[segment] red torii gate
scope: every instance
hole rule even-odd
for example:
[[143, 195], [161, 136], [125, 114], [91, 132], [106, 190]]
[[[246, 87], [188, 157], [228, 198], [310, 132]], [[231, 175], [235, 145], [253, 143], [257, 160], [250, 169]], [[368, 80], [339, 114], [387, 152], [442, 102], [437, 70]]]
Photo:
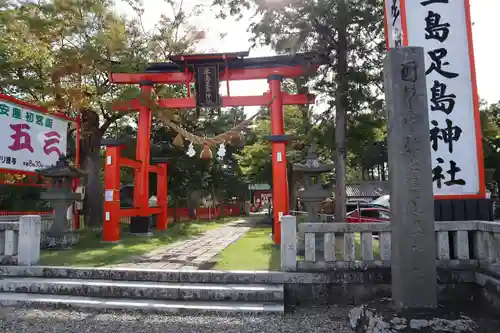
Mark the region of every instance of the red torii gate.
[[[279, 56], [255, 58], [245, 58], [249, 52], [239, 52], [239, 53], [183, 55], [171, 57], [170, 62], [153, 64], [142, 73], [109, 73], [109, 81], [118, 84], [140, 84], [142, 98], [114, 104], [114, 110], [119, 111], [139, 110], [137, 141], [137, 164], [134, 188], [134, 211], [140, 216], [147, 216], [151, 213], [148, 206], [150, 158], [150, 146], [152, 111], [144, 101], [150, 101], [154, 84], [184, 84], [187, 88], [188, 98], [159, 99], [152, 102], [162, 108], [231, 107], [238, 106], [263, 106], [270, 105], [271, 115], [271, 135], [268, 137], [272, 144], [274, 230], [274, 242], [280, 244], [280, 217], [289, 212], [289, 197], [288, 192], [286, 146], [289, 139], [284, 132], [283, 105], [310, 104], [315, 102], [315, 96], [311, 94], [290, 94], [281, 91], [282, 78], [294, 78], [307, 75], [308, 70], [317, 70], [316, 60], [311, 54], [298, 54], [291, 56]], [[269, 85], [269, 91], [260, 96], [230, 96], [229, 81], [244, 80], [258, 80], [267, 78]], [[114, 241], [117, 239], [106, 239], [106, 225], [111, 230], [116, 230], [118, 218], [112, 218], [114, 223], [105, 223], [104, 240]], [[226, 81], [228, 95], [220, 97], [218, 91], [220, 81]], [[191, 95], [191, 83], [195, 83], [198, 92], [195, 96]], [[113, 188], [106, 190], [116, 190], [120, 179], [112, 181]], [[105, 214], [113, 213], [105, 209]], [[213, 86], [206, 88], [211, 81]], [[109, 215], [104, 220], [110, 221]]]

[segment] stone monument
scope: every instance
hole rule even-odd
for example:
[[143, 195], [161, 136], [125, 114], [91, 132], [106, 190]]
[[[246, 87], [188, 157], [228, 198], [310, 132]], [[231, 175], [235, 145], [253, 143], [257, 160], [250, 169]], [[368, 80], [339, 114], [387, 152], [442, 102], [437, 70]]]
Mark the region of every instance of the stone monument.
[[82, 171], [70, 166], [65, 156], [61, 156], [56, 165], [43, 169], [37, 171], [42, 177], [50, 179], [52, 187], [40, 195], [41, 200], [47, 200], [54, 209], [54, 219], [50, 228], [42, 235], [41, 248], [61, 249], [68, 248], [80, 241], [78, 234], [71, 230], [67, 215], [68, 209], [75, 200], [82, 200], [81, 194], [72, 192], [72, 180], [76, 178], [80, 178], [85, 175]]
[[[297, 198], [305, 205], [307, 212], [307, 222], [320, 222], [318, 217], [321, 207], [321, 203], [325, 198], [329, 196], [330, 192], [323, 187], [319, 179], [321, 174], [331, 172], [334, 168], [334, 164], [320, 164], [316, 150], [316, 145], [313, 143], [308, 151], [305, 163], [297, 164], [293, 164], [293, 172], [298, 173], [303, 175], [304, 190], [298, 190]], [[298, 248], [299, 254], [304, 251], [304, 235], [299, 235], [299, 241]], [[316, 248], [319, 253], [324, 250], [322, 238], [316, 238]]]
[[388, 112], [388, 143], [389, 171], [391, 186], [391, 204], [392, 256], [391, 260], [392, 290], [392, 299], [377, 300], [353, 309], [349, 315], [351, 326], [358, 332], [443, 332], [443, 325], [447, 327], [446, 331], [467, 333], [478, 332], [477, 326], [471, 319], [437, 307], [436, 240], [435, 242], [431, 155], [429, 139], [429, 121], [427, 100], [424, 50], [420, 47], [404, 47], [389, 50], [384, 66], [384, 76], [387, 108]]
[[388, 136], [389, 160], [389, 174], [391, 185], [391, 204], [392, 256], [391, 260], [392, 290], [392, 299], [383, 299], [374, 301], [351, 310], [349, 316], [351, 327], [358, 332], [382, 333], [405, 332], [478, 332], [478, 326], [472, 319], [437, 306], [436, 244], [434, 225], [431, 154], [429, 139], [429, 117], [427, 103], [424, 50], [420, 47], [404, 47], [389, 50], [384, 66], [384, 74], [389, 127]]
[[435, 308], [437, 304], [436, 241], [435, 242], [431, 153], [429, 141], [429, 121], [427, 100], [424, 50], [420, 47], [406, 47], [389, 51], [384, 63], [384, 77], [388, 118], [388, 150], [389, 174], [391, 187], [392, 233], [392, 299], [397, 308]]

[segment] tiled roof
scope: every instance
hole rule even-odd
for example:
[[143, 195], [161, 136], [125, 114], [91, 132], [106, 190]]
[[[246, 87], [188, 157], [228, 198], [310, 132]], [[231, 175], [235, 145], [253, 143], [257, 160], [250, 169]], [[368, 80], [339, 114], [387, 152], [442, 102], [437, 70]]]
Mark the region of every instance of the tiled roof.
[[346, 186], [346, 197], [378, 197], [384, 195], [389, 194], [389, 189], [388, 182], [378, 181], [372, 182], [367, 182], [356, 184], [351, 184]]

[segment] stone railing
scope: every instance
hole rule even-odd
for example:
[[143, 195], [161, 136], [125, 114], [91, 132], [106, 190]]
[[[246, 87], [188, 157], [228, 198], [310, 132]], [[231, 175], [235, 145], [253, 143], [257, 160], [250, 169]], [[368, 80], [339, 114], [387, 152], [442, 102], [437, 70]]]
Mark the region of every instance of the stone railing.
[[17, 220], [11, 215], [8, 220], [5, 216], [0, 221], [0, 264], [34, 265], [38, 263], [40, 258], [41, 217], [36, 215], [28, 215], [26, 216], [20, 216]]
[[[366, 267], [389, 267], [391, 258], [391, 228], [390, 223], [299, 223], [297, 228], [296, 216], [283, 216], [281, 226], [281, 266], [283, 271], [327, 270], [339, 268]], [[493, 264], [500, 262], [500, 223], [481, 221], [454, 221], [450, 222], [435, 222], [436, 240], [436, 256], [437, 264], [441, 266], [453, 266], [466, 265], [479, 266], [480, 263]], [[297, 256], [298, 233], [304, 234], [305, 250], [303, 259]], [[323, 237], [323, 248], [321, 252], [316, 247], [316, 237]]]
[[[308, 213], [304, 211], [292, 211], [294, 210], [290, 211], [290, 215], [295, 216], [299, 219], [298, 223], [302, 222], [300, 220], [306, 221], [308, 217]], [[330, 214], [328, 214], [318, 213], [316, 216], [320, 222], [324, 222], [333, 221], [333, 219], [334, 215]]]
[[[47, 214], [45, 215], [41, 215], [41, 232], [42, 234], [49, 230], [53, 223], [54, 219], [54, 215], [52, 214]], [[5, 222], [18, 222], [22, 215], [3, 215], [5, 216], [0, 216], [0, 223]]]

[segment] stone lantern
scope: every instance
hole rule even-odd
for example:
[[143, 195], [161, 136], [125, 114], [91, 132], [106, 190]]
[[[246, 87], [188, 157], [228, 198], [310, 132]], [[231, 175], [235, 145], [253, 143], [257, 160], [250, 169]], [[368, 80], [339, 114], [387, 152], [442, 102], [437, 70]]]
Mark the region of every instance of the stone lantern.
[[487, 187], [490, 189], [491, 193], [491, 199], [495, 200], [498, 196], [498, 185], [494, 179], [494, 175], [496, 171], [496, 169], [490, 168], [486, 168], [485, 171], [485, 179]]
[[[302, 174], [303, 176], [304, 189], [298, 191], [297, 197], [305, 206], [308, 214], [307, 218], [307, 222], [320, 222], [318, 216], [321, 209], [321, 204], [323, 200], [329, 196], [330, 192], [322, 186], [320, 179], [320, 175], [331, 171], [335, 168], [333, 164], [320, 164], [319, 162], [315, 144], [312, 144], [308, 152], [305, 163], [293, 165], [293, 171]], [[304, 235], [299, 235], [299, 242], [298, 247], [299, 251], [304, 251]], [[316, 239], [316, 248], [321, 251], [323, 239]]]
[[37, 170], [40, 176], [50, 180], [51, 184], [51, 188], [46, 191], [41, 193], [40, 198], [43, 200], [47, 200], [54, 209], [54, 219], [52, 225], [42, 238], [42, 248], [66, 248], [70, 247], [78, 242], [79, 238], [77, 234], [71, 231], [67, 215], [68, 209], [73, 202], [77, 200], [82, 200], [82, 194], [72, 192], [72, 179], [84, 177], [85, 173], [69, 165], [66, 157], [62, 155], [56, 164], [45, 169]]
[[494, 176], [496, 169], [492, 168], [486, 168], [485, 171], [485, 178], [486, 186], [490, 191], [490, 198], [489, 196], [492, 215], [494, 220], [498, 218], [498, 215], [497, 210], [498, 212], [497, 202], [499, 195], [498, 190], [498, 186], [499, 184], [495, 181]]

